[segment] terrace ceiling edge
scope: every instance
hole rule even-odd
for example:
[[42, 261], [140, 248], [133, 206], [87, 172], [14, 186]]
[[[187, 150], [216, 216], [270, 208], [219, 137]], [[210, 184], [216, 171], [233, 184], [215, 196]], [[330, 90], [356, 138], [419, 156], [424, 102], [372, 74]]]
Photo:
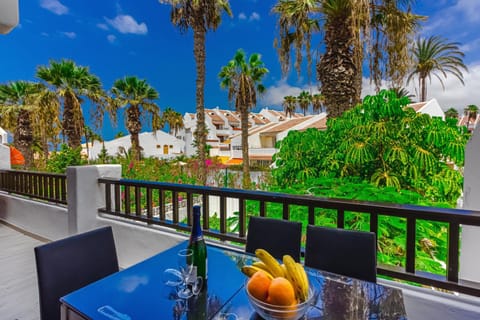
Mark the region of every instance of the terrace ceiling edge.
[[6, 34], [10, 32], [14, 28], [18, 25], [19, 19], [19, 7], [18, 0], [2, 0], [0, 3], [0, 34]]

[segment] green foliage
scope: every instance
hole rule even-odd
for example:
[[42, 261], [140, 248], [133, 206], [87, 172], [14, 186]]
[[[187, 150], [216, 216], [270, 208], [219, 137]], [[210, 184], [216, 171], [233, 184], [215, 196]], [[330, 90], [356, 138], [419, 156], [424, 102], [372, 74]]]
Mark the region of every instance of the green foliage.
[[[432, 203], [420, 194], [407, 190], [397, 190], [391, 187], [377, 187], [366, 181], [361, 181], [357, 179], [335, 178], [322, 178], [309, 179], [301, 184], [296, 184], [288, 187], [272, 187], [270, 191], [292, 194], [311, 195], [327, 198], [347, 199], [363, 201], [398, 204], [411, 204], [444, 207], [452, 207], [447, 203]], [[445, 262], [447, 258], [447, 225], [443, 223], [437, 223], [418, 219], [416, 233], [416, 270], [445, 275]], [[378, 263], [405, 267], [406, 241], [406, 219], [397, 217], [379, 216], [378, 229]], [[370, 227], [369, 214], [345, 211], [345, 228], [358, 230], [369, 231]], [[315, 209], [315, 224], [320, 226], [337, 227], [337, 215], [335, 210], [327, 209]], [[290, 212], [290, 220], [302, 222], [304, 230], [308, 224], [308, 208], [303, 206], [289, 206]], [[282, 218], [283, 210], [282, 204], [274, 203], [267, 203], [268, 217]], [[258, 215], [259, 209], [259, 201], [247, 201], [247, 215]]]
[[112, 158], [108, 153], [106, 147], [105, 149], [105, 145], [102, 145], [102, 149], [100, 151], [98, 155], [98, 159], [99, 163], [104, 164], [110, 163], [113, 159]]
[[462, 174], [454, 167], [462, 167], [464, 160], [464, 149], [469, 136], [464, 127], [457, 127], [454, 121], [444, 121], [439, 118], [432, 118], [428, 115], [418, 113], [406, 106], [408, 98], [398, 98], [394, 92], [382, 90], [377, 96], [367, 96], [361, 104], [346, 112], [340, 117], [328, 120], [327, 125], [328, 129], [324, 131], [310, 129], [303, 132], [292, 131], [279, 144], [280, 151], [274, 156], [276, 167], [272, 172], [273, 176], [278, 184], [283, 186], [293, 183], [300, 183], [307, 179], [319, 177], [355, 177], [362, 181], [368, 181], [375, 186], [414, 191], [432, 201], [454, 203], [460, 195], [463, 181]]
[[50, 172], [65, 173], [67, 166], [74, 166], [84, 164], [82, 160], [81, 153], [81, 147], [73, 149], [69, 147], [65, 144], [62, 144], [59, 152], [54, 152], [47, 161], [47, 170]]

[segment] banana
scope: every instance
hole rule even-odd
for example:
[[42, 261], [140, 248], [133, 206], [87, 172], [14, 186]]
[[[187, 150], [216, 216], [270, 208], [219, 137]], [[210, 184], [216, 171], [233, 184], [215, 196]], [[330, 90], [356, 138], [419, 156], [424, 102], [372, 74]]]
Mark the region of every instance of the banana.
[[255, 255], [263, 262], [268, 269], [270, 273], [274, 278], [277, 277], [284, 277], [285, 275], [283, 269], [276, 259], [269, 253], [266, 250], [262, 249], [256, 249], [255, 251]]
[[245, 265], [241, 267], [242, 274], [243, 273], [249, 277], [253, 276], [257, 271], [264, 271], [265, 274], [271, 279], [273, 279], [273, 276], [268, 272], [255, 266], [251, 265]]
[[307, 275], [303, 265], [297, 262], [296, 264], [298, 272], [299, 273], [302, 280], [302, 284], [301, 288], [303, 292], [302, 293], [302, 294], [306, 301], [307, 297], [308, 299], [309, 289], [309, 283]]
[[261, 261], [256, 261], [252, 263], [252, 266], [258, 267], [259, 268], [269, 273], [270, 273], [270, 271], [268, 267]]
[[294, 288], [297, 297], [301, 302], [305, 301], [308, 297], [308, 280], [302, 265], [296, 262], [292, 257], [288, 255], [283, 255], [283, 261], [287, 271], [286, 277], [292, 284]]

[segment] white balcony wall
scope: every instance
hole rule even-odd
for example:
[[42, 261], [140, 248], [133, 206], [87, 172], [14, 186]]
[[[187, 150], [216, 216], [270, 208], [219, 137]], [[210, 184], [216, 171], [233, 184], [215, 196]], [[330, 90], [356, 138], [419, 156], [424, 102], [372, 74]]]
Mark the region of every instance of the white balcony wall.
[[8, 146], [1, 144], [0, 145], [0, 169], [3, 169], [7, 170], [11, 169], [10, 154], [10, 149]]
[[39, 201], [32, 200], [2, 192], [0, 192], [0, 219], [6, 222], [44, 238], [51, 240], [55, 240], [63, 238], [69, 235], [68, 221], [69, 221], [68, 209], [64, 206], [50, 204]]
[[231, 157], [234, 158], [242, 158], [242, 150], [232, 150], [231, 153]]
[[[474, 131], [472, 136], [467, 144], [465, 152], [464, 179], [464, 188], [463, 209], [480, 210], [480, 199], [479, 195], [480, 187], [480, 172], [478, 169], [478, 160], [480, 157], [480, 127], [477, 127]], [[460, 263], [459, 278], [470, 281], [476, 282], [480, 282], [480, 256], [478, 253], [478, 245], [480, 242], [480, 227], [468, 226], [462, 226], [461, 238]]]
[[54, 240], [100, 227], [108, 225], [112, 226], [120, 265], [126, 267], [139, 262], [155, 254], [172, 247], [187, 238], [171, 229], [159, 227], [153, 227], [143, 223], [133, 222], [125, 219], [104, 217], [98, 213], [99, 208], [105, 207], [105, 197], [104, 186], [98, 183], [99, 177], [121, 178], [121, 165], [99, 165], [97, 166], [88, 166], [68, 167], [67, 172], [67, 186], [68, 192], [67, 197], [68, 207], [48, 204], [37, 201], [33, 201], [0, 192], [0, 219], [47, 239]]
[[278, 149], [274, 148], [250, 148], [249, 151], [249, 155], [258, 155], [256, 156], [264, 155], [262, 156], [272, 155], [278, 151]]

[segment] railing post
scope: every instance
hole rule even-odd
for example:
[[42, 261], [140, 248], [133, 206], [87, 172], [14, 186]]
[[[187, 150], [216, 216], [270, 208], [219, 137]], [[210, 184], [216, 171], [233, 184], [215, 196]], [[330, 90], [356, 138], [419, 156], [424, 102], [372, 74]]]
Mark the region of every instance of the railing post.
[[459, 223], [450, 223], [448, 233], [448, 259], [447, 280], [453, 282], [458, 282], [459, 258], [459, 234], [460, 236], [459, 227]]
[[68, 214], [68, 234], [74, 234], [92, 229], [99, 225], [97, 218], [98, 216], [98, 209], [105, 207], [105, 185], [98, 183], [98, 179], [102, 177], [121, 178], [121, 165], [99, 165], [97, 166], [75, 166], [67, 168], [67, 183], [68, 192], [67, 196]]
[[415, 265], [416, 243], [416, 219], [413, 217], [407, 217], [407, 228], [406, 233], [407, 231], [406, 242], [406, 271], [411, 273], [415, 273]]

